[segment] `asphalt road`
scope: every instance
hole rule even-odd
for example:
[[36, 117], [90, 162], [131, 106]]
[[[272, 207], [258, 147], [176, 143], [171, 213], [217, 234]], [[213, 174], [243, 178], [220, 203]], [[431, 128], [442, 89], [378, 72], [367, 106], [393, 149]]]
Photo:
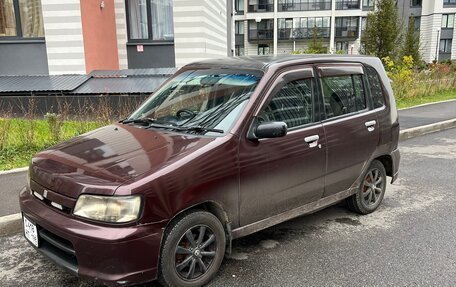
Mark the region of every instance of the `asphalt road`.
[[[365, 216], [359, 216], [348, 211], [340, 204], [311, 215], [298, 218], [233, 242], [234, 254], [225, 259], [218, 276], [209, 286], [400, 286], [456, 286], [456, 180], [456, 129], [408, 140], [401, 144], [402, 158], [400, 181], [388, 187], [384, 202], [376, 213]], [[30, 247], [20, 235], [0, 239], [0, 286], [48, 286], [88, 287], [95, 286], [88, 282], [82, 282], [55, 267]], [[158, 286], [154, 283], [147, 286]]]

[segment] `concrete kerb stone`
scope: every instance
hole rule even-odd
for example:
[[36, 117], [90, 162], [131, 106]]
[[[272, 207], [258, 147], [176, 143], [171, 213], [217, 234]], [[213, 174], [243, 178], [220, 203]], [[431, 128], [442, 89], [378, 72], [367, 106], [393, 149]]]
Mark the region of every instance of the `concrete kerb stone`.
[[407, 129], [400, 131], [400, 133], [399, 140], [402, 141], [427, 134], [437, 132], [456, 127], [456, 118], [436, 123], [426, 125]]
[[[449, 120], [427, 125], [408, 129], [400, 131], [399, 141], [402, 141], [431, 133], [437, 132], [456, 127], [456, 119]], [[22, 216], [20, 213], [0, 217], [0, 236], [4, 236], [11, 235], [17, 233], [22, 230]], [[29, 168], [25, 167], [23, 168], [15, 169], [13, 170], [0, 172], [0, 182], [2, 174], [3, 175], [15, 173], [24, 172]]]
[[0, 217], [0, 236], [5, 236], [17, 233], [21, 231], [22, 229], [22, 215], [19, 213], [10, 215]]

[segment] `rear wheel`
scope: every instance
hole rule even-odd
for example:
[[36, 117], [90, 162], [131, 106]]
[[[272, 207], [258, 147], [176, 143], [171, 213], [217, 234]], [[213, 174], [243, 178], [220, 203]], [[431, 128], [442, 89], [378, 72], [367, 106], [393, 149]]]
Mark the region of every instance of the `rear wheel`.
[[223, 227], [218, 218], [209, 212], [201, 211], [196, 211], [185, 215], [172, 224], [163, 243], [160, 262], [160, 271], [159, 280], [162, 285], [167, 286], [201, 286], [207, 284], [216, 274], [220, 266], [224, 256], [225, 250], [225, 235]]
[[385, 193], [386, 185], [386, 172], [384, 167], [382, 163], [378, 160], [374, 160], [364, 175], [363, 181], [358, 189], [357, 193], [347, 199], [347, 204], [350, 210], [362, 214], [368, 214], [376, 210], [381, 203], [383, 199]]

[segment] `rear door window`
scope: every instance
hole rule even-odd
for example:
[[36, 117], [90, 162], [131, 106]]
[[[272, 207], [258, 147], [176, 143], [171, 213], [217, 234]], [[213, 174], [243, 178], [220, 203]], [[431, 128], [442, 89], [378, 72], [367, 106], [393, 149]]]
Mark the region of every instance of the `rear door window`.
[[367, 109], [367, 104], [362, 73], [358, 67], [349, 67], [345, 70], [344, 67], [337, 67], [337, 69], [333, 69], [329, 68], [324, 70], [320, 70], [320, 82], [323, 94], [323, 101], [326, 118], [331, 118], [340, 116], [361, 111]]

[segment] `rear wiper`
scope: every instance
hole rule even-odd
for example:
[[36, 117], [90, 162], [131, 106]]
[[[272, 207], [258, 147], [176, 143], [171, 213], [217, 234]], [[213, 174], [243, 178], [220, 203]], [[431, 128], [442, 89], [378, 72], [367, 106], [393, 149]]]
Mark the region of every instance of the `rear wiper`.
[[145, 118], [131, 119], [125, 119], [118, 122], [124, 124], [133, 123], [139, 123], [150, 124], [155, 122], [156, 120], [152, 118], [144, 117]]

